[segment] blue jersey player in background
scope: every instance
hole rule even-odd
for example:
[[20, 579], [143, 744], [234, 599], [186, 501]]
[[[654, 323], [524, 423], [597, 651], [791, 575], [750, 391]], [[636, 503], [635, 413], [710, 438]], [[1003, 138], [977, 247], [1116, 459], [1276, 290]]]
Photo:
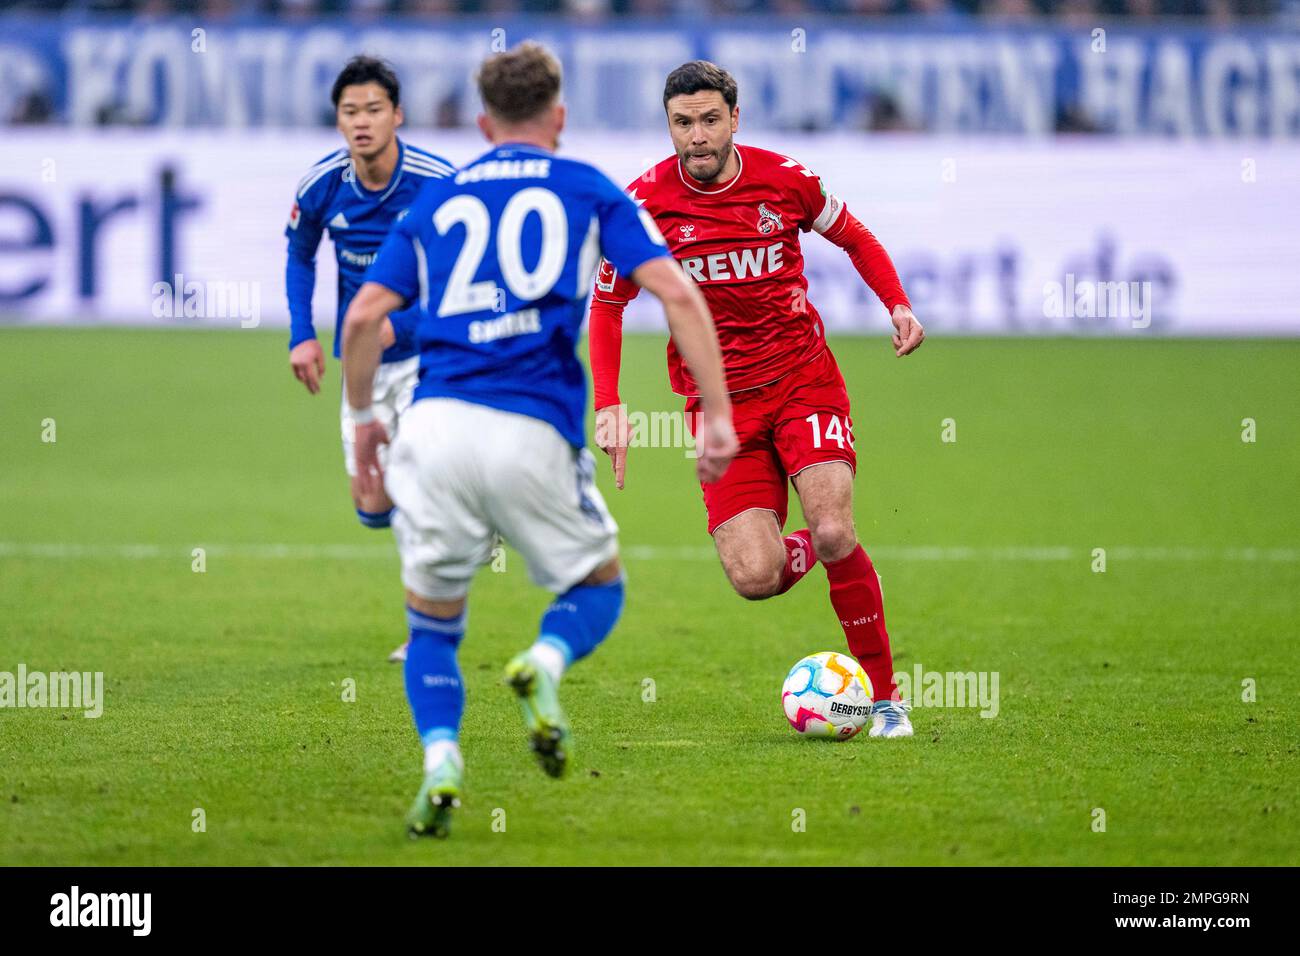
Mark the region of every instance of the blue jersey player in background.
[[[338, 127], [348, 144], [315, 164], [299, 183], [286, 230], [288, 241], [286, 284], [291, 317], [290, 364], [295, 375], [313, 395], [319, 391], [325, 360], [312, 323], [312, 300], [315, 282], [315, 256], [324, 231], [328, 230], [334, 244], [338, 267], [337, 306], [334, 355], [339, 357], [343, 316], [389, 231], [427, 181], [447, 176], [454, 170], [447, 160], [403, 142], [395, 134], [402, 121], [399, 81], [390, 67], [378, 59], [360, 56], [348, 62], [331, 88]], [[374, 384], [373, 405], [379, 418], [391, 432], [401, 411], [409, 404], [418, 369], [418, 357], [413, 339], [395, 342], [386, 327], [387, 346]], [[357, 487], [353, 439], [355, 426], [344, 401], [340, 410], [345, 466], [352, 479], [352, 493], [359, 520], [368, 527], [388, 527], [393, 505], [381, 488], [365, 494]], [[400, 329], [413, 329], [413, 323], [395, 323]]]
[[[663, 302], [672, 335], [701, 389], [704, 416], [699, 428], [697, 470], [702, 480], [717, 480], [737, 450], [718, 344], [705, 300], [672, 260], [655, 226], [615, 184], [590, 165], [553, 154], [564, 122], [559, 64], [544, 47], [526, 43], [485, 60], [477, 79], [485, 110], [478, 124], [494, 148], [446, 180], [429, 184], [386, 241], [346, 316], [343, 356], [347, 398], [357, 425], [358, 482], [367, 493], [385, 484], [397, 508], [393, 522], [401, 558], [410, 640], [404, 676], [407, 696], [424, 750], [424, 780], [406, 821], [409, 834], [445, 836], [461, 790], [463, 759], [457, 742], [465, 695], [456, 655], [466, 627], [466, 597], [472, 576], [489, 559], [494, 533], [521, 552], [533, 582], [558, 596], [544, 614], [535, 643], [507, 664], [506, 681], [519, 698], [528, 739], [546, 773], [561, 776], [569, 752], [569, 728], [557, 697], [563, 672], [607, 637], [622, 611], [624, 583], [613, 520], [593, 483], [594, 461], [585, 447], [586, 374], [575, 352], [593, 274], [601, 255]], [[382, 358], [381, 329], [385, 316], [412, 302], [419, 304], [420, 380], [382, 472], [376, 449], [389, 438], [371, 405], [373, 373]]]

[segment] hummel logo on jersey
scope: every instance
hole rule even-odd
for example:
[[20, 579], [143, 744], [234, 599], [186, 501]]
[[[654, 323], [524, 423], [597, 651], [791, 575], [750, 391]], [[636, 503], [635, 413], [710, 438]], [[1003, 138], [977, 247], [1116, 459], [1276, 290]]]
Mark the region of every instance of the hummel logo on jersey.
[[344, 215], [340, 210], [329, 222], [330, 228], [344, 229], [349, 228], [349, 223]]
[[765, 204], [759, 203], [758, 210], [759, 217], [757, 225], [758, 231], [764, 235], [770, 235], [774, 230], [783, 229], [783, 223], [780, 215], [768, 209]]
[[682, 241], [691, 241], [697, 238], [694, 234], [695, 225], [691, 224], [692, 225], [679, 225], [680, 237]]

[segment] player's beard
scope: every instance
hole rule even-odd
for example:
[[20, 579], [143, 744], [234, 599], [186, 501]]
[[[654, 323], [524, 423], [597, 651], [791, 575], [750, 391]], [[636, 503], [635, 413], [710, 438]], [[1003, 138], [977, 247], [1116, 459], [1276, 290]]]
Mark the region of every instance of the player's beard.
[[689, 161], [693, 156], [692, 151], [688, 148], [681, 154], [680, 159], [683, 167], [691, 177], [702, 183], [713, 183], [722, 172], [733, 150], [733, 140], [730, 136], [725, 144], [718, 150], [710, 151], [707, 155], [711, 156], [714, 161], [710, 166], [703, 169], [692, 167]]

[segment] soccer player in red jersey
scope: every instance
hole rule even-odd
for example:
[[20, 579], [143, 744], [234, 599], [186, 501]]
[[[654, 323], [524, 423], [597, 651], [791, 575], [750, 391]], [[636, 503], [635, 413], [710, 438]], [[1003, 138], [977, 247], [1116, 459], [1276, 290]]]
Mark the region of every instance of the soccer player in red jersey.
[[[913, 734], [906, 704], [898, 698], [878, 576], [855, 534], [851, 491], [856, 459], [848, 395], [836, 362], [825, 341], [822, 321], [807, 295], [799, 233], [814, 230], [846, 251], [863, 279], [891, 312], [896, 356], [908, 355], [925, 338], [886, 251], [810, 169], [784, 156], [732, 140], [738, 127], [737, 86], [730, 74], [708, 61], [693, 61], [674, 70], [667, 78], [663, 100], [675, 152], [629, 185], [628, 192], [655, 221], [682, 269], [699, 284], [712, 311], [723, 353], [740, 451], [721, 481], [703, 487], [709, 530], [728, 578], [739, 595], [755, 601], [786, 592], [819, 560], [826, 570], [831, 601], [852, 652], [871, 680], [874, 700], [870, 736], [901, 737]], [[590, 351], [595, 393], [597, 443], [611, 456], [618, 487], [623, 488], [629, 434], [618, 391], [623, 309], [638, 289], [602, 261], [590, 310]], [[698, 390], [670, 341], [667, 351], [671, 387], [686, 399], [685, 411], [693, 429], [699, 407]], [[793, 482], [809, 527], [784, 535], [789, 482]]]

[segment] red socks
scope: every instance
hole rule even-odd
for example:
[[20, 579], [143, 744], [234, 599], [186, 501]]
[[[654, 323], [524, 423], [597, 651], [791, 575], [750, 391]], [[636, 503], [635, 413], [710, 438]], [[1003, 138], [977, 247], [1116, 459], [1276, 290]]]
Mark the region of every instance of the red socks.
[[[850, 652], [859, 661], [870, 680], [875, 701], [897, 697], [897, 689], [893, 679], [893, 661], [884, 617], [882, 596], [878, 577], [866, 552], [859, 543], [849, 555], [839, 561], [824, 564], [830, 588], [830, 600], [844, 630]], [[803, 529], [785, 536], [786, 559], [778, 594], [788, 592], [818, 561], [809, 530]]]
[[824, 564], [830, 587], [830, 600], [844, 630], [850, 652], [856, 657], [871, 681], [874, 701], [897, 697], [897, 689], [893, 679], [893, 661], [884, 617], [882, 597], [878, 577], [866, 551], [859, 545], [849, 555], [837, 561]]
[[818, 561], [813, 547], [809, 530], [803, 529], [785, 536], [786, 562], [777, 594], [783, 594], [796, 584]]

